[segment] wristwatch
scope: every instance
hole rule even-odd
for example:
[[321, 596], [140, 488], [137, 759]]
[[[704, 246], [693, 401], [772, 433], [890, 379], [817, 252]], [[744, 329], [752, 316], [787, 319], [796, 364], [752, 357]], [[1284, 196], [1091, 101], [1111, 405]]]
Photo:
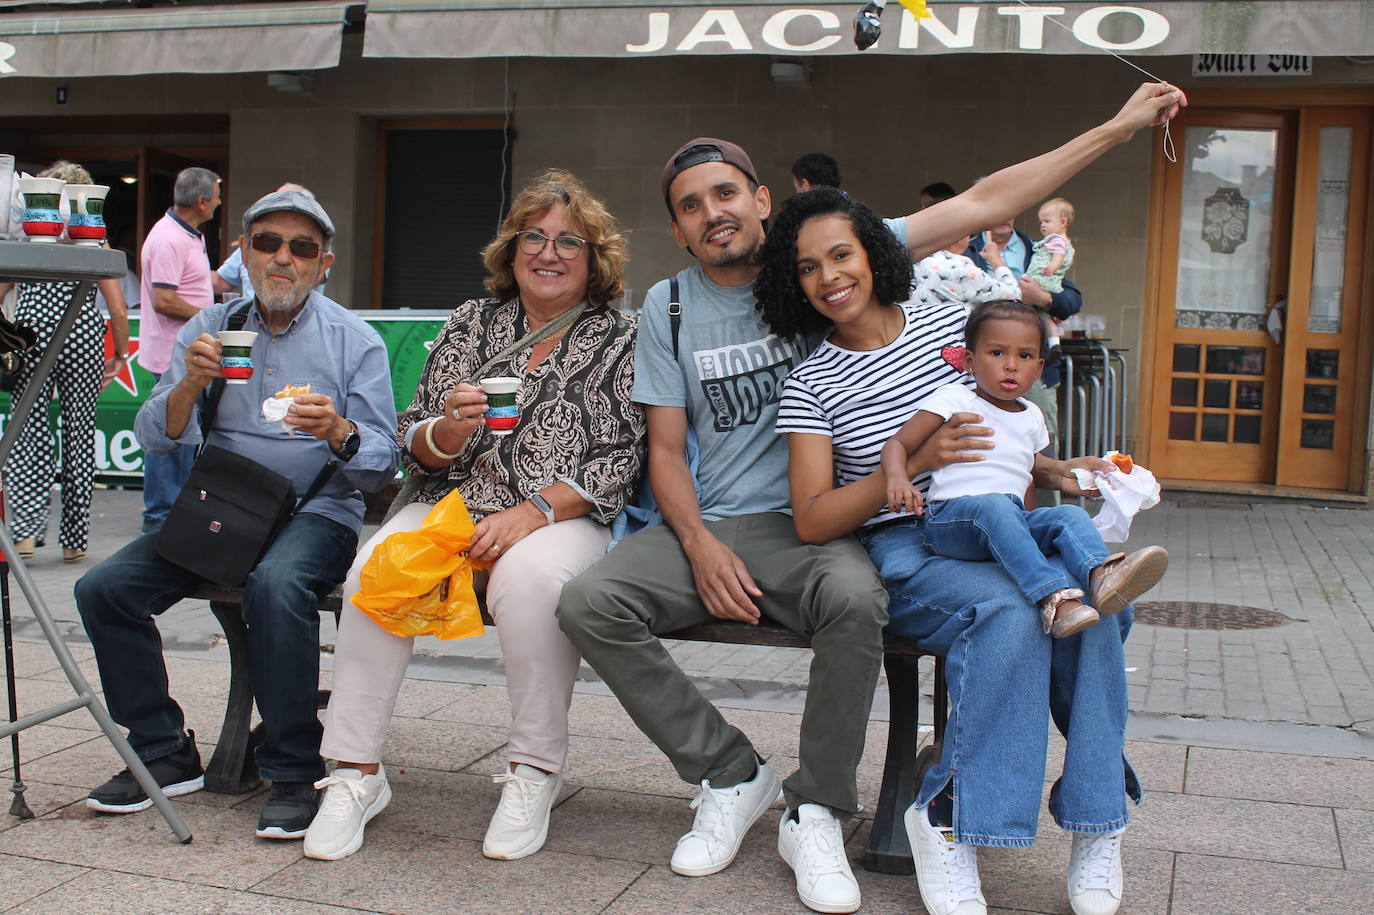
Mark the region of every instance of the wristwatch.
[[553, 507], [549, 501], [540, 493], [536, 491], [529, 496], [529, 500], [541, 511], [543, 512], [549, 525], [555, 524], [556, 519], [555, 512]]
[[338, 449], [339, 456], [346, 462], [352, 459], [358, 452], [360, 445], [360, 436], [356, 424], [349, 420], [350, 431], [341, 443]]

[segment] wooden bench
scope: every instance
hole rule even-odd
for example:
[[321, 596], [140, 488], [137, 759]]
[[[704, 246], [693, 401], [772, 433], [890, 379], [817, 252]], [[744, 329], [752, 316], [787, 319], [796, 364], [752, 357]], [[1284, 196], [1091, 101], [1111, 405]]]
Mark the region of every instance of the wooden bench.
[[[920, 778], [938, 758], [947, 712], [947, 696], [942, 658], [935, 656], [933, 742], [917, 753], [919, 659], [927, 653], [910, 641], [886, 635], [884, 662], [888, 683], [890, 708], [888, 741], [878, 804], [863, 864], [867, 870], [893, 874], [912, 874], [913, 864], [902, 816], [914, 799]], [[247, 631], [241, 607], [242, 589], [206, 585], [189, 597], [208, 601], [225, 635], [231, 657], [230, 687], [225, 716], [216, 750], [206, 770], [206, 789], [215, 793], [238, 794], [250, 791], [261, 783], [253, 751], [262, 733], [257, 729], [250, 731], [253, 697], [247, 661]], [[757, 627], [721, 620], [664, 634], [663, 638], [790, 648], [809, 648], [809, 639], [779, 626], [766, 624]], [[340, 614], [342, 593], [336, 590], [319, 603], [319, 611]], [[328, 690], [319, 692], [320, 708], [327, 706]], [[484, 623], [491, 622], [483, 608]]]

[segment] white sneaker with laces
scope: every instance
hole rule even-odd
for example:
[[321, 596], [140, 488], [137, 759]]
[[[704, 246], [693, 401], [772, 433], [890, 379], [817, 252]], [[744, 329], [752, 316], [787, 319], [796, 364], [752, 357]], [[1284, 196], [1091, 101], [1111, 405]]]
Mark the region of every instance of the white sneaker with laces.
[[1120, 844], [1124, 830], [1101, 834], [1075, 834], [1067, 878], [1069, 898], [1074, 915], [1112, 915], [1117, 911], [1123, 897], [1123, 875]]
[[756, 775], [751, 781], [725, 788], [712, 788], [707, 780], [702, 782], [700, 792], [690, 806], [697, 811], [692, 830], [680, 838], [671, 859], [671, 870], [683, 876], [704, 876], [720, 872], [732, 863], [748, 830], [777, 798], [781, 789], [779, 778], [764, 762], [759, 762]]
[[841, 824], [826, 806], [808, 803], [799, 805], [796, 820], [792, 819], [790, 810], [784, 812], [779, 828], [778, 850], [781, 857], [794, 871], [799, 895], [804, 904], [816, 911], [826, 913], [850, 913], [860, 908], [861, 894], [845, 853]]
[[306, 857], [319, 860], [337, 860], [355, 853], [362, 845], [365, 825], [390, 803], [392, 795], [383, 766], [379, 765], [377, 774], [365, 774], [353, 768], [336, 768], [332, 774], [316, 782], [314, 788], [324, 790], [318, 809], [305, 834], [303, 850]]
[[517, 764], [513, 770], [493, 775], [493, 781], [503, 785], [501, 797], [486, 832], [483, 848], [484, 856], [495, 859], [512, 860], [525, 857], [538, 851], [546, 841], [551, 809], [561, 787], [561, 774], [549, 773], [525, 764]]
[[930, 915], [986, 915], [987, 905], [981, 890], [975, 846], [954, 842], [952, 828], [930, 826], [927, 807], [913, 804], [905, 813], [904, 820], [913, 855], [922, 900]]

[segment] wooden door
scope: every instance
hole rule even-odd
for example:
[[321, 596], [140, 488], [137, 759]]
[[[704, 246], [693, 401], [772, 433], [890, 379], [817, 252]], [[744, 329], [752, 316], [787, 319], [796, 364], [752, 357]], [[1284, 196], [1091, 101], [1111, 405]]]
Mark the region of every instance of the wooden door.
[[1271, 308], [1280, 304], [1287, 285], [1296, 115], [1281, 112], [1207, 111], [1189, 110], [1175, 122], [1179, 143], [1178, 163], [1165, 170], [1160, 281], [1150, 426], [1150, 463], [1157, 477], [1258, 483], [1273, 481], [1279, 412], [1273, 409], [1282, 375], [1282, 352], [1266, 329]]
[[1367, 109], [1312, 109], [1302, 113], [1296, 175], [1293, 243], [1287, 313], [1282, 332], [1285, 354], [1275, 483], [1282, 485], [1342, 490], [1351, 486], [1351, 451], [1368, 392], [1359, 388], [1358, 354], [1367, 324], [1361, 308], [1362, 275], [1370, 154], [1370, 119]]
[[1350, 487], [1354, 418], [1363, 416], [1355, 390], [1360, 323], [1360, 253], [1363, 249], [1369, 149], [1368, 113], [1365, 109], [1254, 110], [1191, 109], [1176, 121], [1180, 161], [1165, 167], [1159, 213], [1152, 373], [1141, 383], [1151, 385], [1147, 438], [1152, 470], [1163, 478], [1341, 489]]

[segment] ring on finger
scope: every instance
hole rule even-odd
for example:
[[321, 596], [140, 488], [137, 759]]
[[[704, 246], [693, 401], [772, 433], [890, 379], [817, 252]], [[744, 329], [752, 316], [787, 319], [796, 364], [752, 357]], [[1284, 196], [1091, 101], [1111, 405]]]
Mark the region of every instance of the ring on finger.
[[460, 409], [455, 408], [452, 412], [452, 416], [455, 421], [461, 422], [464, 418], [462, 414]]
[[492, 545], [491, 552], [500, 554], [502, 548], [501, 544], [497, 543]]

